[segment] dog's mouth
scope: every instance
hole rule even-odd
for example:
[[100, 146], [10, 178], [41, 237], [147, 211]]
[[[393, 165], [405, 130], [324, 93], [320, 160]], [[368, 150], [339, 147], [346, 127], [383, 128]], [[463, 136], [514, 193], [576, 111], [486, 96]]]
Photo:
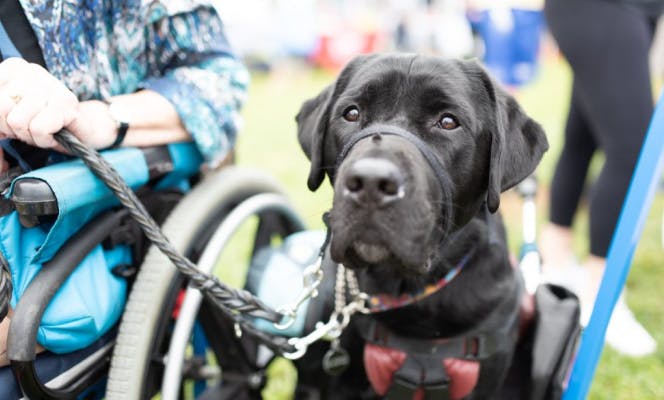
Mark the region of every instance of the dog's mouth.
[[352, 247], [356, 254], [364, 261], [371, 264], [376, 264], [382, 262], [386, 260], [390, 257], [390, 252], [387, 247], [381, 244], [372, 244], [357, 240], [355, 243], [353, 243]]
[[415, 254], [392, 251], [386, 246], [381, 244], [371, 244], [360, 240], [355, 242], [346, 249], [344, 257], [346, 261], [345, 265], [351, 268], [367, 268], [374, 269], [378, 266], [382, 274], [389, 271], [398, 275], [414, 275], [418, 276], [427, 274], [431, 267], [431, 257], [415, 257]]
[[406, 237], [398, 237], [384, 231], [368, 228], [363, 229], [352, 223], [341, 226], [333, 224], [333, 234], [330, 248], [332, 257], [335, 261], [343, 263], [350, 268], [372, 268], [378, 266], [385, 267], [402, 273], [419, 275], [427, 272], [430, 264], [427, 249], [422, 243], [414, 243]]

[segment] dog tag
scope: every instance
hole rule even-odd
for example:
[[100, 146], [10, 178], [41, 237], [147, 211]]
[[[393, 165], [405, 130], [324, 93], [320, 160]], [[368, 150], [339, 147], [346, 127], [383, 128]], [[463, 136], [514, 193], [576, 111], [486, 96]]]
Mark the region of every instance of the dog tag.
[[350, 364], [350, 356], [346, 350], [339, 346], [338, 341], [333, 342], [330, 348], [326, 353], [323, 358], [322, 363], [323, 370], [329, 375], [335, 376], [340, 374], [347, 369]]

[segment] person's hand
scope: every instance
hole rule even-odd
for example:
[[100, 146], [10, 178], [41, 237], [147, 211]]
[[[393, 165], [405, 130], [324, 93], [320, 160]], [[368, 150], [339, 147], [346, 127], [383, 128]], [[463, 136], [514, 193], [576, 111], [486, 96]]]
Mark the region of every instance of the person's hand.
[[110, 145], [115, 139], [115, 124], [108, 112], [107, 106], [99, 101], [79, 102], [76, 96], [61, 82], [39, 65], [29, 63], [19, 58], [11, 58], [0, 63], [0, 138], [15, 138], [32, 145], [44, 148], [60, 148], [52, 135], [66, 127], [83, 142], [95, 148], [101, 148]]

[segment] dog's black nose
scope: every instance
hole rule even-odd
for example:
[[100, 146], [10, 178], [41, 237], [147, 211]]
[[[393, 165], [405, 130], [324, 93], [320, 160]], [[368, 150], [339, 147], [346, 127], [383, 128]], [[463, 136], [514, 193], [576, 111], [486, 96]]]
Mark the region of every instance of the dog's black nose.
[[396, 201], [404, 196], [404, 178], [398, 167], [390, 161], [380, 158], [363, 158], [354, 162], [344, 176], [344, 194], [352, 199], [361, 205], [368, 206], [376, 206], [380, 207], [385, 206]]

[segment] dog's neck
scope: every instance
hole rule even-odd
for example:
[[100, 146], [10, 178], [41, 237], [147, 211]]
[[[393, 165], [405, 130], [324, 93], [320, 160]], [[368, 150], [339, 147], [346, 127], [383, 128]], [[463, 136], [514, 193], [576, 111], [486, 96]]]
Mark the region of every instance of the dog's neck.
[[358, 277], [361, 290], [371, 294], [386, 294], [394, 296], [421, 291], [424, 287], [440, 280], [467, 255], [471, 253], [468, 264], [454, 280], [435, 293], [413, 304], [374, 315], [395, 330], [407, 334], [411, 331], [416, 332], [437, 332], [436, 335], [454, 335], [472, 328], [474, 324], [487, 316], [511, 289], [507, 287], [514, 280], [506, 249], [491, 237], [497, 227], [490, 225], [483, 214], [479, 214], [460, 231], [441, 243], [437, 259], [433, 261], [430, 271], [426, 276], [406, 276], [395, 273], [395, 269], [387, 267], [359, 270]]
[[397, 265], [387, 263], [359, 269], [358, 276], [362, 290], [368, 293], [384, 294], [396, 296], [417, 291], [428, 285], [436, 284], [464, 260], [463, 259], [473, 252], [475, 248], [485, 246], [485, 242], [482, 238], [484, 229], [474, 227], [472, 222], [462, 230], [456, 232], [447, 239], [440, 242], [438, 250], [434, 252], [437, 256], [432, 260], [427, 273], [419, 275], [401, 273], [404, 269]]

